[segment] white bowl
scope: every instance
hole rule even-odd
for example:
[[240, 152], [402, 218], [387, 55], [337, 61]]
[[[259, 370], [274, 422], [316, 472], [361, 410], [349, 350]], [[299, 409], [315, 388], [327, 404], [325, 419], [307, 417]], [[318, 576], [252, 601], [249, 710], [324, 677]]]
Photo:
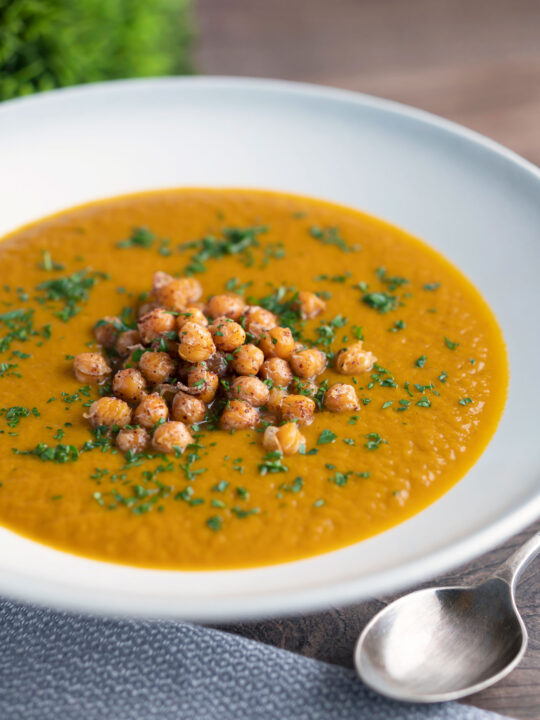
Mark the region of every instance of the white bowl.
[[507, 409], [494, 439], [471, 471], [445, 496], [418, 515], [387, 532], [341, 550], [302, 561], [255, 569], [211, 572], [181, 572], [146, 570], [89, 560], [54, 550], [0, 528], [0, 592], [35, 602], [94, 611], [176, 617], [212, 621], [304, 611], [357, 600], [414, 584], [482, 553], [534, 520], [540, 513], [539, 359], [540, 355], [540, 175], [538, 169], [502, 147], [457, 125], [405, 106], [349, 92], [283, 82], [237, 79], [181, 78], [108, 83], [53, 92], [0, 105], [0, 235], [38, 217], [89, 200], [139, 190], [193, 185], [269, 188], [316, 196], [355, 207], [386, 219], [425, 239], [461, 267], [486, 296], [502, 325], [508, 346], [512, 374]]

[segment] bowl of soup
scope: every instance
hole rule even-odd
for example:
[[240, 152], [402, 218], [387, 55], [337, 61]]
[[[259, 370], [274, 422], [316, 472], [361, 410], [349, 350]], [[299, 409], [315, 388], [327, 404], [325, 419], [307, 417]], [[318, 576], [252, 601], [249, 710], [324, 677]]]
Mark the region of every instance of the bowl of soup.
[[524, 161], [475, 134], [420, 112], [354, 94], [284, 83], [233, 80], [181, 79], [103, 84], [7, 103], [0, 110], [2, 237], [0, 244], [0, 561], [3, 592], [34, 601], [88, 610], [215, 620], [304, 610], [396, 589], [450, 567], [495, 544], [536, 516], [540, 462], [534, 440], [535, 347], [534, 308], [538, 299], [538, 171]]

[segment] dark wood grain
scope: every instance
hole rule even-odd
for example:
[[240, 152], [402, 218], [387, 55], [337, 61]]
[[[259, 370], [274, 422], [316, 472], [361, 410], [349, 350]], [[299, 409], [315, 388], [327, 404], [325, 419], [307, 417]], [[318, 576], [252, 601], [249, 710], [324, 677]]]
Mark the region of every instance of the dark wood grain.
[[[411, 104], [458, 121], [501, 142], [536, 163], [540, 163], [540, 0], [198, 0], [199, 42], [197, 53], [200, 71], [211, 74], [247, 75], [308, 81], [354, 89]], [[350, 667], [354, 642], [368, 619], [392, 598], [378, 598], [361, 604], [311, 615], [228, 627], [231, 631], [309, 656]], [[498, 685], [466, 700], [470, 703], [522, 720], [540, 720], [540, 568], [538, 563], [525, 573], [518, 589], [518, 603], [530, 632], [530, 646], [520, 667]], [[483, 577], [534, 531], [532, 527], [499, 548], [437, 581], [441, 583], [462, 584]]]

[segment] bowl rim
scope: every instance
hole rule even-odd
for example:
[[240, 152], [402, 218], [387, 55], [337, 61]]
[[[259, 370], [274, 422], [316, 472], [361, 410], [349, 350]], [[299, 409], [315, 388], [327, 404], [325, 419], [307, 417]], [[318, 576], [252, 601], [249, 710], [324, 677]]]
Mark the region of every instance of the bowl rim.
[[[426, 111], [398, 102], [349, 90], [309, 83], [275, 79], [227, 76], [165, 77], [106, 81], [57, 89], [0, 103], [0, 123], [14, 110], [24, 107], [40, 106], [61, 97], [66, 99], [106, 93], [149, 88], [178, 89], [182, 87], [198, 86], [207, 89], [239, 89], [308, 97], [382, 111], [406, 118], [466, 140], [497, 155], [507, 163], [518, 167], [540, 188], [540, 168], [501, 144], [471, 129]], [[184, 606], [180, 613], [171, 604], [171, 597], [156, 598], [153, 606], [143, 608], [141, 601], [118, 593], [114, 601], [110, 598], [86, 598], [81, 591], [54, 581], [44, 582], [38, 578], [15, 572], [2, 577], [2, 591], [8, 595], [68, 609], [87, 610], [98, 613], [123, 612], [138, 616], [181, 617], [192, 620], [219, 620], [247, 619], [264, 616], [275, 616], [320, 610], [334, 603], [352, 603], [365, 596], [364, 578], [360, 577], [276, 593], [266, 593], [264, 597], [257, 596], [255, 608], [245, 605], [239, 612], [237, 595], [221, 599], [222, 603], [218, 613], [209, 602], [190, 601], [191, 607]], [[456, 567], [487, 551], [522, 529], [540, 516], [540, 490], [533, 496], [526, 496], [513, 510], [454, 542], [409, 562], [403, 567], [385, 569], [372, 576], [370, 595], [399, 590]], [[224, 570], [214, 572], [219, 574], [231, 572]]]

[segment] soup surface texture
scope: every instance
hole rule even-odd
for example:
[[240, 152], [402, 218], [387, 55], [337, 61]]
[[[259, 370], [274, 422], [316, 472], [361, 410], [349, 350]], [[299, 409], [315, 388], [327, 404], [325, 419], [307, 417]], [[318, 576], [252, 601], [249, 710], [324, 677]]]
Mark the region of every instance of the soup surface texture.
[[[297, 559], [335, 549], [383, 531], [425, 508], [458, 481], [484, 450], [501, 416], [507, 389], [507, 357], [501, 333], [489, 308], [469, 281], [437, 252], [400, 230], [357, 211], [308, 198], [260, 191], [188, 189], [161, 191], [116, 198], [67, 211], [16, 231], [0, 243], [0, 522], [12, 530], [64, 550], [104, 560], [155, 568], [205, 569], [255, 566]], [[204, 287], [203, 299], [229, 291], [243, 294], [247, 301], [275, 309], [297, 290], [316, 292], [326, 300], [326, 313], [312, 320], [290, 322], [299, 335], [331, 355], [360, 337], [378, 360], [373, 370], [345, 378], [329, 368], [317, 381], [354, 383], [360, 410], [337, 414], [322, 410], [302, 432], [306, 438], [306, 453], [267, 459], [260, 430], [229, 432], [208, 429], [204, 422], [194, 429], [196, 444], [183, 454], [127, 460], [105, 436], [95, 437], [83, 415], [99, 391], [74, 379], [73, 356], [97, 347], [93, 329], [99, 318], [118, 314], [129, 327], [157, 270], [180, 276], [192, 273]]]

